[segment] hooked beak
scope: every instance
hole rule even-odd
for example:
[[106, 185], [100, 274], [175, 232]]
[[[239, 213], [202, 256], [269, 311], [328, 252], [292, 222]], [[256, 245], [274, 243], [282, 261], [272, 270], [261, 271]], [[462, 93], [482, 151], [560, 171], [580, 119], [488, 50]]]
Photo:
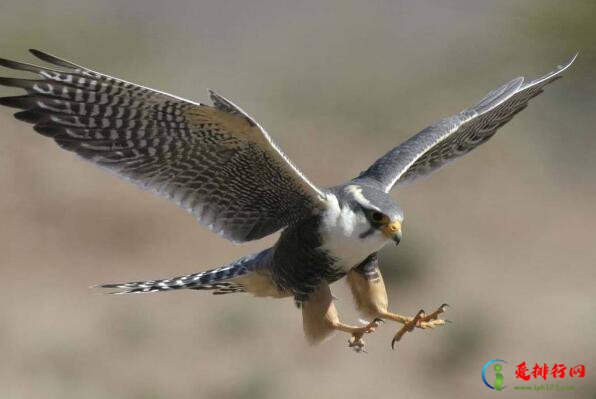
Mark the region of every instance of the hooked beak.
[[383, 227], [383, 231], [387, 237], [388, 237], [394, 241], [396, 246], [397, 245], [399, 244], [402, 238], [402, 235], [401, 224], [399, 221], [395, 221], [390, 223]]

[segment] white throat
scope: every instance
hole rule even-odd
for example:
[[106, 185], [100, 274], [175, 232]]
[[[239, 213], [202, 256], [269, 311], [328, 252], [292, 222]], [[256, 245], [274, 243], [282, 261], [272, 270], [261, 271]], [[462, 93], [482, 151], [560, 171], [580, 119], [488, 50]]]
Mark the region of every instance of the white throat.
[[346, 272], [356, 266], [372, 253], [383, 247], [388, 241], [387, 237], [380, 231], [376, 230], [374, 233], [363, 236], [362, 235], [370, 230], [371, 226], [362, 212], [354, 212], [349, 206], [340, 207], [338, 200], [333, 194], [328, 195], [329, 207], [322, 215], [321, 233], [322, 237], [322, 248], [327, 251], [330, 256], [332, 256], [338, 260], [338, 266], [342, 271]]

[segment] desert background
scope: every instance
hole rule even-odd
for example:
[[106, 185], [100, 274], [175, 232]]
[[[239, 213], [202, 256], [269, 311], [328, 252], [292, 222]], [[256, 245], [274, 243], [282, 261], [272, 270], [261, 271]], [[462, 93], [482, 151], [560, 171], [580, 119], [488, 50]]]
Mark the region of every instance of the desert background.
[[[404, 239], [400, 247], [389, 246], [381, 252], [381, 266], [388, 284], [392, 310], [407, 315], [448, 302], [450, 325], [437, 330], [411, 332], [392, 352], [389, 341], [400, 326], [389, 322], [366, 338], [369, 354], [356, 354], [347, 348], [347, 336], [338, 334], [321, 346], [310, 348], [303, 339], [300, 313], [290, 300], [264, 300], [237, 294], [218, 297], [195, 291], [113, 297], [87, 287], [93, 284], [175, 276], [208, 269], [273, 244], [275, 237], [237, 247], [207, 230], [174, 205], [77, 159], [11, 116], [11, 109], [0, 109], [0, 390], [2, 399], [331, 398], [382, 398], [555, 397], [596, 398], [596, 247], [594, 236], [596, 221], [596, 72], [596, 1], [302, 1], [89, 1], [55, 0], [51, 2], [1, 0], [0, 5], [0, 57], [37, 63], [25, 50], [36, 47], [99, 71], [197, 101], [208, 101], [206, 87], [217, 90], [252, 114], [310, 179], [320, 186], [334, 185], [356, 175], [380, 155], [428, 125], [475, 103], [492, 89], [520, 75], [533, 78], [549, 72], [579, 51], [580, 55], [565, 77], [553, 84], [487, 144], [428, 178], [392, 193], [405, 210]], [[496, 394], [484, 386], [480, 377], [482, 365], [492, 358], [506, 359], [505, 384], [516, 385], [512, 367], [519, 362], [586, 364], [587, 377], [545, 382], [576, 385], [575, 392], [519, 393], [510, 388]], [[341, 281], [333, 287], [344, 322], [357, 322], [349, 292]], [[18, 91], [0, 87], [0, 95], [17, 95]], [[31, 76], [2, 69], [1, 76]]]

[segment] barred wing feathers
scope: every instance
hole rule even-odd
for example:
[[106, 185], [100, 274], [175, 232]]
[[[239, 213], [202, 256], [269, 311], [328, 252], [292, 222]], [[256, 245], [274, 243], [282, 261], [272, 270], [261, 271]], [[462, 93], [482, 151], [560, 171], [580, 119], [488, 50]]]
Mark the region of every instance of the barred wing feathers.
[[541, 93], [546, 85], [561, 77], [562, 73], [573, 63], [577, 55], [568, 62], [547, 75], [526, 83], [522, 77], [517, 78], [491, 92], [477, 104], [453, 116], [444, 119], [433, 125], [428, 127], [384, 155], [359, 176], [355, 180], [379, 186], [388, 193], [393, 186], [412, 181], [419, 177], [429, 174], [451, 161], [466, 154], [491, 138], [501, 126], [505, 124], [528, 105], [529, 100]]
[[36, 57], [56, 66], [59, 70], [0, 59], [0, 66], [39, 74], [38, 80], [0, 78], [0, 85], [23, 88], [27, 95], [0, 98], [0, 104], [24, 110], [15, 114], [16, 118], [33, 124], [36, 131], [54, 139], [58, 145], [118, 174], [173, 201], [193, 214], [199, 222], [231, 240], [239, 242], [257, 239], [277, 231], [303, 215], [324, 204], [324, 194], [307, 179], [272, 141], [267, 132], [242, 110], [215, 92], [210, 91], [213, 106], [193, 102], [102, 74], [36, 50], [30, 50]]

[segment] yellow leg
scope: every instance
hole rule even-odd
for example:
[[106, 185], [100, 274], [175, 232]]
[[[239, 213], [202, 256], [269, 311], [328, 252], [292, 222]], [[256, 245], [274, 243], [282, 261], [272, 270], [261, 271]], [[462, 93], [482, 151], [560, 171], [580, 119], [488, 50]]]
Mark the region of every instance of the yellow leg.
[[381, 320], [376, 319], [364, 326], [354, 326], [345, 324], [340, 322], [337, 310], [333, 302], [333, 298], [330, 291], [328, 284], [323, 283], [308, 299], [302, 306], [303, 326], [306, 338], [312, 344], [319, 343], [335, 331], [339, 331], [352, 334], [348, 345], [358, 352], [363, 351], [365, 343], [362, 339], [363, 335], [375, 331]]
[[444, 325], [446, 321], [438, 318], [439, 314], [443, 313], [448, 305], [444, 304], [432, 313], [427, 315], [422, 309], [413, 317], [404, 316], [394, 313], [388, 311], [388, 301], [386, 289], [380, 270], [377, 267], [364, 273], [359, 270], [352, 270], [347, 275], [347, 279], [353, 294], [358, 309], [364, 316], [392, 320], [404, 325], [395, 335], [391, 344], [393, 349], [398, 341], [408, 332], [413, 331], [414, 328], [431, 329], [441, 325]]

